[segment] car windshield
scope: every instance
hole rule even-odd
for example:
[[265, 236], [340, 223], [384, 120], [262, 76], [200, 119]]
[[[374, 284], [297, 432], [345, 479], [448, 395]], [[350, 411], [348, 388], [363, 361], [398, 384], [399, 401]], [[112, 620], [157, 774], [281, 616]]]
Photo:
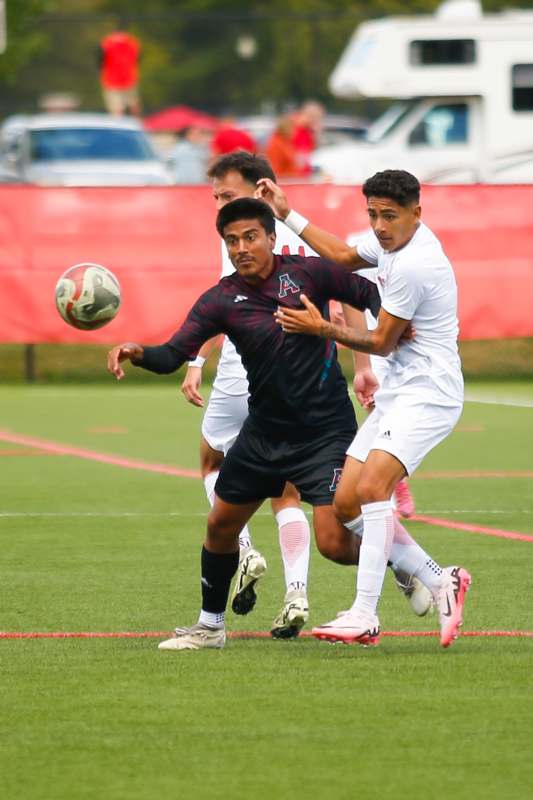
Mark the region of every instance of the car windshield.
[[374, 121], [368, 130], [365, 139], [372, 144], [376, 144], [384, 139], [393, 132], [393, 131], [418, 102], [417, 100], [395, 103], [385, 110], [383, 114]]
[[150, 160], [155, 157], [148, 142], [140, 131], [124, 129], [100, 128], [53, 128], [48, 129], [38, 129], [30, 131], [30, 157], [34, 161], [73, 160], [116, 160], [141, 161]]

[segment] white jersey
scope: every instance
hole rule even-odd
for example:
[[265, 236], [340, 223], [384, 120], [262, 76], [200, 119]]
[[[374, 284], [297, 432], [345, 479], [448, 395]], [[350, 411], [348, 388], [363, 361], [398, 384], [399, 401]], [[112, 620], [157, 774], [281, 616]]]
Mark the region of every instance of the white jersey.
[[[248, 384], [247, 375], [234, 345], [228, 337], [224, 337], [224, 339], [213, 387], [226, 394], [231, 395], [248, 394]], [[310, 256], [317, 256], [316, 252], [309, 247], [305, 242], [280, 221], [276, 219], [276, 241], [274, 249], [274, 254], [282, 254]], [[229, 258], [225, 243], [222, 240], [221, 245], [222, 263], [221, 278], [225, 277], [234, 273], [235, 269]]]
[[457, 345], [458, 330], [457, 311], [457, 288], [452, 267], [438, 239], [428, 227], [421, 223], [411, 240], [404, 247], [392, 252], [384, 251], [372, 230], [357, 245], [357, 252], [364, 260], [377, 265], [377, 284], [382, 300], [382, 308], [392, 315], [412, 322], [416, 332], [413, 340], [402, 344], [387, 357], [387, 368], [380, 376], [382, 380], [380, 389], [376, 394], [377, 404], [381, 394], [401, 392], [433, 397], [438, 404], [454, 406], [463, 402], [463, 381]]

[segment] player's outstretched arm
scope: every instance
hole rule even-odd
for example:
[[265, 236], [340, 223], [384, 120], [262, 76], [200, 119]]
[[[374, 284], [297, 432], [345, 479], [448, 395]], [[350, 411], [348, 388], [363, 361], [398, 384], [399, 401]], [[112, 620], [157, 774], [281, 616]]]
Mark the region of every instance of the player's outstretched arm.
[[379, 313], [378, 324], [376, 329], [362, 333], [347, 327], [335, 325], [323, 319], [318, 309], [305, 295], [301, 293], [300, 298], [306, 310], [301, 310], [279, 307], [274, 316], [285, 332], [313, 335], [332, 339], [353, 349], [359, 350], [364, 353], [387, 356], [404, 340], [413, 338], [410, 332], [411, 328], [410, 322], [391, 315], [382, 308]]
[[341, 239], [311, 223], [295, 211], [291, 210], [286, 195], [280, 187], [267, 177], [258, 181], [255, 197], [262, 200], [270, 205], [275, 215], [314, 249], [321, 256], [342, 265], [351, 271], [359, 268], [371, 266], [358, 255], [357, 249], [348, 245]]
[[121, 363], [127, 360], [141, 360], [144, 354], [144, 348], [138, 344], [129, 342], [114, 347], [109, 351], [107, 361], [107, 368], [109, 372], [115, 376], [120, 381], [125, 375]]

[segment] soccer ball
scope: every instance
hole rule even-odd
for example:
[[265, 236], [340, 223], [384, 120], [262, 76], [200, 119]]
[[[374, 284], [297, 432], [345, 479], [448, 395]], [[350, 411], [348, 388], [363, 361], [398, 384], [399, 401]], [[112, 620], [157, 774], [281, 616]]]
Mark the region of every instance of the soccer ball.
[[69, 268], [58, 280], [55, 291], [55, 302], [60, 315], [69, 325], [82, 330], [94, 330], [102, 327], [111, 321], [116, 315], [119, 309], [121, 301], [121, 292], [119, 282], [113, 273], [101, 265], [90, 263], [80, 263]]

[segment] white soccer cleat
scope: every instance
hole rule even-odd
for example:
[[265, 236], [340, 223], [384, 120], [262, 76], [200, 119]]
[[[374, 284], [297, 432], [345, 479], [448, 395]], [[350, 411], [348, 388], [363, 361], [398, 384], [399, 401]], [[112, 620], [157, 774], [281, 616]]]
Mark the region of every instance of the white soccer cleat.
[[225, 628], [210, 628], [199, 623], [190, 627], [175, 628], [175, 635], [170, 639], [160, 642], [158, 646], [158, 650], [183, 650], [218, 649], [224, 647], [226, 639]]
[[231, 607], [234, 613], [240, 615], [246, 615], [254, 608], [257, 598], [255, 590], [255, 585], [259, 579], [263, 576], [267, 568], [266, 560], [259, 552], [252, 548], [248, 548], [242, 552], [231, 597]]
[[271, 631], [272, 638], [283, 639], [296, 638], [309, 618], [308, 600], [304, 589], [294, 589], [286, 593], [283, 607], [275, 619]]
[[380, 637], [380, 627], [378, 617], [374, 614], [369, 614], [354, 610], [342, 612], [333, 620], [321, 626], [312, 629], [312, 635], [316, 638], [333, 642], [342, 642], [348, 644], [357, 642], [363, 645], [377, 645]]
[[435, 608], [435, 602], [433, 596], [427, 587], [416, 577], [402, 571], [394, 572], [396, 583], [399, 589], [405, 596], [415, 614], [419, 616], [423, 616], [429, 613], [432, 614]]
[[465, 597], [471, 583], [471, 575], [462, 567], [455, 566], [443, 568], [442, 584], [435, 596], [435, 601], [438, 609], [441, 633], [440, 640], [442, 646], [447, 647], [459, 636], [459, 629], [462, 625], [462, 616]]

